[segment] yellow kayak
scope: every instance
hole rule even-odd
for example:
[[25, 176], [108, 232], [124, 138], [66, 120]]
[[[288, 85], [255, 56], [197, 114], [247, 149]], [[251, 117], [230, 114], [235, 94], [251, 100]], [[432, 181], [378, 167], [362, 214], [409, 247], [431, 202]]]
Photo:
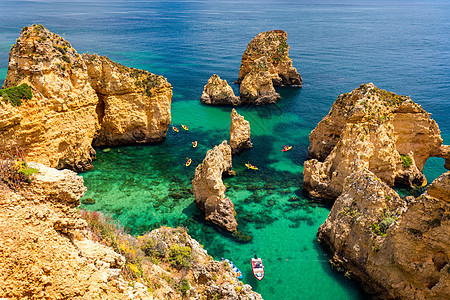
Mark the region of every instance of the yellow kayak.
[[185, 162], [186, 167], [190, 166], [190, 165], [192, 162], [193, 161], [189, 158], [187, 158], [186, 164]]
[[257, 167], [250, 164], [251, 163], [246, 163], [248, 164], [244, 164], [246, 165], [248, 169], [257, 170], [259, 169]]
[[183, 125], [181, 125], [184, 130], [188, 131], [189, 130], [187, 126], [182, 124]]
[[172, 127], [175, 132], [179, 132], [179, 129], [177, 127], [173, 126]]
[[193, 143], [192, 141], [193, 148], [196, 148], [198, 143], [196, 142], [198, 141], [194, 141]]
[[285, 147], [281, 150], [284, 152], [288, 151], [292, 149], [292, 146], [283, 146]]

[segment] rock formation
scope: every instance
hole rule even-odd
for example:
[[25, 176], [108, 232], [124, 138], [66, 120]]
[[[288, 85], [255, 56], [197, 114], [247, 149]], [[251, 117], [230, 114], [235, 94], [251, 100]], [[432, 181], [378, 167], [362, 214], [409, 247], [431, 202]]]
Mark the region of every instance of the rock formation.
[[230, 136], [230, 145], [233, 155], [237, 154], [248, 148], [252, 148], [252, 144], [250, 138], [250, 123], [242, 116], [237, 113], [235, 109], [232, 109], [231, 115]]
[[246, 74], [241, 83], [240, 88], [240, 99], [242, 103], [246, 103], [258, 105], [272, 103], [274, 103], [280, 99], [280, 95], [276, 92], [273, 86], [273, 82], [271, 74], [268, 70], [267, 61], [266, 57], [261, 57], [253, 62], [253, 66], [251, 71]]
[[[102, 213], [81, 211], [81, 216], [76, 209], [85, 190], [82, 177], [69, 170], [58, 171], [38, 163], [29, 162], [26, 166], [40, 170], [27, 184], [27, 179], [12, 189], [7, 183], [10, 174], [5, 167], [4, 161], [0, 161], [0, 248], [0, 298], [13, 299], [184, 299], [210, 299], [217, 298], [231, 300], [261, 300], [261, 296], [253, 291], [249, 285], [244, 285], [224, 263], [214, 261], [197, 241], [191, 238], [184, 229], [162, 227], [137, 238], [131, 236], [116, 228], [102, 218]], [[116, 253], [112, 248], [105, 245], [105, 240], [108, 245], [112, 243], [122, 254]], [[10, 166], [15, 166], [17, 162], [10, 160]]]
[[406, 96], [401, 96], [379, 89], [370, 83], [363, 85], [351, 92], [339, 96], [333, 105], [329, 113], [310, 134], [309, 160], [304, 163], [304, 188], [313, 197], [332, 200], [336, 199], [342, 192], [344, 179], [351, 174], [366, 169], [371, 171], [382, 180], [391, 186], [398, 184], [409, 186], [420, 186], [426, 183], [426, 178], [422, 173], [425, 162], [431, 156], [443, 156], [448, 155], [448, 148], [442, 145], [442, 140], [438, 126], [428, 113]]
[[79, 205], [79, 200], [86, 190], [81, 177], [68, 170], [59, 171], [37, 163], [29, 163], [28, 165], [39, 170], [31, 184], [25, 185], [23, 189], [15, 192], [2, 185], [0, 179], [0, 229], [2, 233], [0, 237], [0, 283], [0, 297], [23, 299], [27, 298], [40, 299], [100, 299], [125, 298], [131, 289], [126, 281], [118, 275], [126, 260], [110, 248], [90, 240], [73, 238], [73, 234], [76, 230], [85, 228], [87, 224], [79, 215], [75, 207]]
[[103, 57], [85, 55], [84, 60], [70, 44], [58, 35], [50, 32], [41, 25], [34, 25], [29, 27], [24, 27], [20, 36], [12, 47], [10, 53], [8, 72], [3, 88], [10, 88], [25, 83], [32, 87], [32, 98], [14, 106], [9, 102], [0, 104], [0, 131], [2, 138], [0, 145], [0, 151], [9, 151], [17, 147], [23, 150], [27, 159], [43, 163], [49, 166], [60, 168], [68, 168], [80, 171], [92, 168], [92, 161], [96, 155], [91, 145], [95, 136], [97, 145], [116, 145], [120, 143], [146, 142], [164, 139], [170, 119], [171, 87], [163, 77], [154, 75], [144, 71], [124, 67]]
[[428, 192], [415, 199], [411, 196], [403, 199], [370, 171], [364, 170], [353, 174], [345, 179], [343, 192], [335, 202], [325, 223], [319, 227], [318, 239], [331, 254], [331, 262], [338, 269], [361, 282], [366, 291], [381, 299], [450, 299], [450, 293], [450, 216], [450, 172], [446, 173], [434, 181], [428, 188]]
[[201, 102], [207, 104], [212, 104], [217, 105], [221, 104], [232, 105], [239, 105], [240, 101], [239, 97], [235, 96], [235, 95], [232, 89], [228, 84], [226, 80], [222, 80], [217, 74], [213, 74], [208, 81], [209, 82], [205, 85], [203, 93], [201, 97]]
[[83, 54], [82, 57], [86, 65], [91, 84], [99, 97], [99, 101], [96, 108], [100, 129], [94, 141], [94, 146], [110, 146], [124, 144], [143, 143], [160, 141], [165, 137], [171, 118], [170, 110], [172, 93], [172, 87], [163, 76], [153, 74], [144, 70], [129, 68], [112, 61], [104, 56]]
[[208, 151], [202, 163], [198, 165], [195, 171], [195, 176], [192, 182], [195, 201], [198, 208], [205, 214], [205, 218], [231, 232], [236, 231], [237, 226], [237, 222], [235, 218], [236, 213], [234, 209], [234, 205], [231, 200], [225, 196], [226, 188], [222, 181], [222, 174], [231, 172], [232, 165], [231, 148], [225, 139], [221, 144]]
[[302, 86], [302, 79], [300, 75], [292, 65], [292, 61], [289, 57], [289, 46], [287, 43], [287, 32], [280, 30], [274, 30], [260, 33], [251, 40], [243, 54], [239, 71], [238, 83], [242, 82], [248, 73], [251, 73], [257, 65], [254, 64], [255, 61], [264, 57], [266, 62], [268, 72], [275, 86], [293, 85], [298, 86]]

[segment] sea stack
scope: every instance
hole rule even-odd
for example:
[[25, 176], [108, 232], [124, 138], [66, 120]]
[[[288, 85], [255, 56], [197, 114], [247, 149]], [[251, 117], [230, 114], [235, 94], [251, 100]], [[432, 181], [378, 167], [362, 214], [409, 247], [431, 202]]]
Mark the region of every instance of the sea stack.
[[336, 268], [345, 271], [346, 275], [360, 282], [366, 291], [379, 299], [450, 299], [449, 261], [450, 257], [450, 171], [444, 174], [433, 182], [425, 193], [417, 198], [410, 196], [403, 199], [392, 189], [372, 172], [363, 169], [346, 178], [342, 193], [335, 202], [327, 219], [320, 227], [317, 233], [319, 242], [330, 252], [331, 262]]
[[238, 154], [244, 150], [253, 147], [250, 139], [250, 124], [244, 117], [237, 113], [235, 109], [232, 109], [231, 115], [230, 136], [230, 144], [233, 155]]
[[202, 163], [197, 166], [194, 179], [192, 180], [193, 190], [196, 205], [204, 214], [206, 219], [219, 226], [231, 232], [237, 231], [237, 222], [235, 218], [236, 213], [231, 199], [225, 196], [226, 188], [222, 180], [222, 174], [226, 173], [230, 174], [232, 167], [231, 147], [225, 139], [221, 144], [208, 151]]
[[334, 201], [342, 193], [344, 180], [347, 176], [365, 169], [369, 170], [388, 185], [421, 186], [426, 184], [426, 178], [422, 173], [425, 162], [431, 156], [445, 157], [448, 153], [448, 148], [442, 145], [439, 127], [429, 114], [407, 96], [402, 96], [377, 88], [373, 83], [363, 85], [351, 92], [340, 95], [333, 105], [330, 111], [310, 134], [310, 146], [308, 150], [309, 160], [304, 163], [304, 188], [312, 197]]
[[239, 97], [235, 96], [235, 95], [232, 89], [228, 84], [226, 80], [222, 80], [217, 74], [213, 74], [208, 81], [209, 82], [205, 85], [203, 93], [201, 97], [201, 102], [206, 104], [221, 105], [219, 104], [232, 105], [239, 105], [240, 101]]
[[240, 98], [242, 103], [258, 105], [271, 103], [275, 103], [277, 101], [281, 98], [279, 94], [274, 89], [272, 77], [268, 70], [267, 61], [266, 57], [262, 57], [252, 62], [252, 70], [245, 76], [240, 85]]
[[18, 148], [23, 151], [26, 159], [42, 163], [48, 166], [83, 171], [91, 169], [95, 153], [92, 147], [94, 139], [96, 145], [114, 145], [158, 141], [164, 139], [170, 120], [170, 108], [172, 88], [165, 78], [140, 70], [125, 67], [106, 58], [95, 55], [80, 55], [68, 42], [58, 35], [49, 31], [40, 24], [22, 28], [20, 36], [11, 48], [7, 75], [3, 88], [20, 89], [27, 91], [23, 102], [4, 98], [0, 107], [0, 116], [5, 117], [0, 122], [0, 132], [2, 139], [0, 150], [8, 152]]
[[300, 75], [294, 67], [292, 61], [289, 57], [289, 46], [287, 43], [287, 32], [280, 30], [274, 30], [260, 33], [251, 40], [242, 56], [237, 83], [241, 83], [243, 81], [247, 74], [252, 72], [257, 66], [254, 62], [263, 57], [265, 57], [267, 70], [269, 73], [274, 86], [302, 86], [302, 79]]

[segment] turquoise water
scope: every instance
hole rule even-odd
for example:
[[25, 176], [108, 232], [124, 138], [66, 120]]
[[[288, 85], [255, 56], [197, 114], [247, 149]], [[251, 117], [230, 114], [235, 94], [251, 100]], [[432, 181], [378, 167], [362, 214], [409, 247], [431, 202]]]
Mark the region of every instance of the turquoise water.
[[[366, 297], [353, 282], [330, 269], [327, 257], [317, 243], [315, 234], [328, 215], [329, 209], [304, 198], [301, 187], [303, 163], [307, 156], [308, 134], [328, 111], [338, 95], [352, 90], [362, 83], [372, 82], [380, 88], [410, 96], [427, 110], [439, 124], [445, 142], [450, 144], [450, 58], [450, 4], [446, 2], [385, 1], [375, 4], [365, 1], [185, 1], [0, 1], [0, 84], [6, 76], [9, 49], [23, 26], [40, 23], [69, 40], [77, 51], [101, 54], [126, 65], [164, 75], [174, 87], [172, 121], [180, 130], [179, 134], [169, 130], [167, 139], [161, 144], [112, 148], [108, 153], [98, 149], [95, 170], [82, 174], [88, 189], [86, 196], [96, 199], [96, 204], [84, 207], [110, 213], [135, 235], [163, 225], [188, 227], [190, 234], [201, 242], [212, 256], [230, 258], [244, 273], [244, 280], [267, 299], [362, 299]], [[190, 184], [196, 165], [202, 161], [207, 150], [229, 138], [230, 108], [204, 106], [199, 101], [203, 88], [211, 74], [216, 73], [231, 83], [237, 78], [241, 55], [250, 39], [260, 31], [282, 29], [287, 31], [291, 57], [303, 78], [304, 88], [279, 88], [282, 99], [278, 104], [259, 107], [240, 107], [236, 110], [251, 122], [253, 148], [232, 159], [237, 176], [223, 180], [229, 186], [227, 194], [235, 202], [240, 232], [253, 238], [251, 242], [243, 243], [206, 223], [194, 204]], [[252, 277], [249, 259], [256, 253], [262, 257], [266, 268], [266, 278], [259, 283]], [[426, 163], [425, 172], [429, 182], [444, 172], [443, 160], [433, 158]], [[248, 161], [259, 167], [259, 171], [247, 171], [244, 164]], [[283, 144], [293, 145], [293, 149], [285, 153], [281, 152]], [[186, 156], [193, 159], [192, 166], [185, 168]], [[197, 139], [199, 146], [194, 149], [190, 143]], [[189, 131], [182, 130], [180, 124], [188, 125]]]

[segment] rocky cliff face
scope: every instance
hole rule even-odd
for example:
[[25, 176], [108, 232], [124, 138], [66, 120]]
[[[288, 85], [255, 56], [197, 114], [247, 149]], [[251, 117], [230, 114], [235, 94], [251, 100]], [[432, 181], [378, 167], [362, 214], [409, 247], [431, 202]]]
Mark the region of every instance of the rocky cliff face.
[[390, 186], [397, 184], [411, 186], [419, 186], [426, 183], [426, 179], [422, 172], [426, 160], [431, 156], [442, 156], [446, 148], [442, 144], [442, 140], [438, 126], [435, 121], [431, 119], [430, 115], [408, 97], [399, 95], [379, 89], [372, 84], [364, 84], [350, 93], [340, 95], [333, 105], [329, 113], [310, 134], [309, 160], [304, 163], [304, 188], [314, 197], [333, 200], [342, 193], [344, 179], [351, 174], [367, 168]]
[[94, 145], [98, 146], [143, 143], [160, 141], [165, 137], [171, 118], [170, 110], [172, 93], [172, 87], [163, 76], [153, 74], [144, 70], [129, 68], [114, 62], [104, 56], [83, 54], [82, 57], [86, 65], [91, 84], [100, 99], [96, 108], [100, 129], [94, 141]]
[[231, 172], [232, 164], [231, 149], [226, 140], [219, 145], [208, 151], [202, 163], [198, 165], [195, 171], [195, 176], [192, 181], [193, 189], [196, 205], [205, 215], [206, 219], [218, 225], [231, 232], [236, 231], [237, 226], [237, 222], [235, 218], [236, 213], [234, 209], [234, 205], [231, 200], [225, 196], [226, 188], [222, 181], [222, 174]]
[[11, 121], [0, 128], [4, 143], [0, 143], [0, 150], [6, 151], [17, 146], [24, 150], [28, 159], [40, 162], [50, 166], [62, 168], [67, 167], [78, 170], [90, 169], [95, 152], [90, 145], [98, 127], [95, 109], [98, 99], [90, 84], [85, 65], [81, 57], [69, 43], [59, 36], [50, 32], [39, 24], [23, 29], [19, 38], [11, 48], [7, 75], [3, 88], [9, 88], [25, 82], [32, 87], [33, 97], [19, 106], [14, 107], [10, 104], [2, 105], [2, 114], [7, 115]]
[[23, 299], [107, 299], [118, 298], [125, 299], [134, 293], [127, 282], [119, 276], [120, 270], [125, 265], [125, 259], [111, 249], [91, 240], [75, 239], [73, 234], [78, 230], [85, 228], [87, 224], [78, 214], [75, 207], [79, 205], [79, 200], [85, 191], [82, 178], [71, 171], [65, 170], [59, 171], [37, 163], [29, 163], [28, 165], [39, 170], [31, 184], [16, 192], [9, 189], [0, 183], [0, 229], [2, 233], [0, 237], [0, 283], [0, 297]]
[[242, 116], [237, 113], [235, 109], [232, 109], [231, 115], [230, 136], [230, 146], [233, 154], [237, 154], [248, 148], [252, 148], [252, 144], [250, 138], [250, 123]]
[[96, 155], [91, 145], [95, 136], [98, 145], [116, 145], [120, 143], [146, 142], [164, 139], [170, 119], [171, 87], [164, 78], [147, 72], [124, 67], [103, 57], [85, 55], [83, 59], [71, 45], [58, 35], [50, 32], [41, 25], [34, 25], [23, 29], [20, 36], [11, 49], [7, 76], [3, 88], [9, 88], [25, 83], [32, 87], [32, 98], [20, 104], [2, 103], [0, 107], [0, 116], [4, 117], [0, 123], [1, 136], [0, 151], [9, 151], [17, 147], [23, 149], [27, 159], [43, 163], [49, 166], [60, 168], [68, 168], [80, 171], [92, 168], [92, 161]]
[[212, 104], [217, 105], [221, 104], [230, 105], [240, 105], [240, 98], [235, 95], [232, 89], [228, 84], [226, 80], [222, 80], [218, 75], [214, 74], [210, 78], [204, 88], [203, 93], [201, 97], [201, 102], [207, 104]]
[[342, 193], [335, 203], [325, 223], [319, 228], [318, 239], [330, 252], [332, 257], [331, 262], [339, 269], [361, 282], [364, 288], [376, 298], [385, 299], [450, 299], [450, 250], [448, 246], [450, 242], [450, 172], [445, 173], [431, 184], [425, 194], [415, 199], [411, 197], [403, 199], [370, 171], [365, 170], [355, 173], [346, 179]]
[[250, 41], [242, 57], [239, 73], [238, 82], [242, 82], [248, 73], [250, 73], [254, 70], [255, 66], [254, 62], [259, 59], [265, 57], [268, 73], [275, 86], [293, 85], [300, 86], [302, 85], [302, 80], [300, 75], [292, 65], [292, 61], [289, 57], [289, 46], [287, 43], [287, 32], [280, 30], [274, 30], [260, 33]]

